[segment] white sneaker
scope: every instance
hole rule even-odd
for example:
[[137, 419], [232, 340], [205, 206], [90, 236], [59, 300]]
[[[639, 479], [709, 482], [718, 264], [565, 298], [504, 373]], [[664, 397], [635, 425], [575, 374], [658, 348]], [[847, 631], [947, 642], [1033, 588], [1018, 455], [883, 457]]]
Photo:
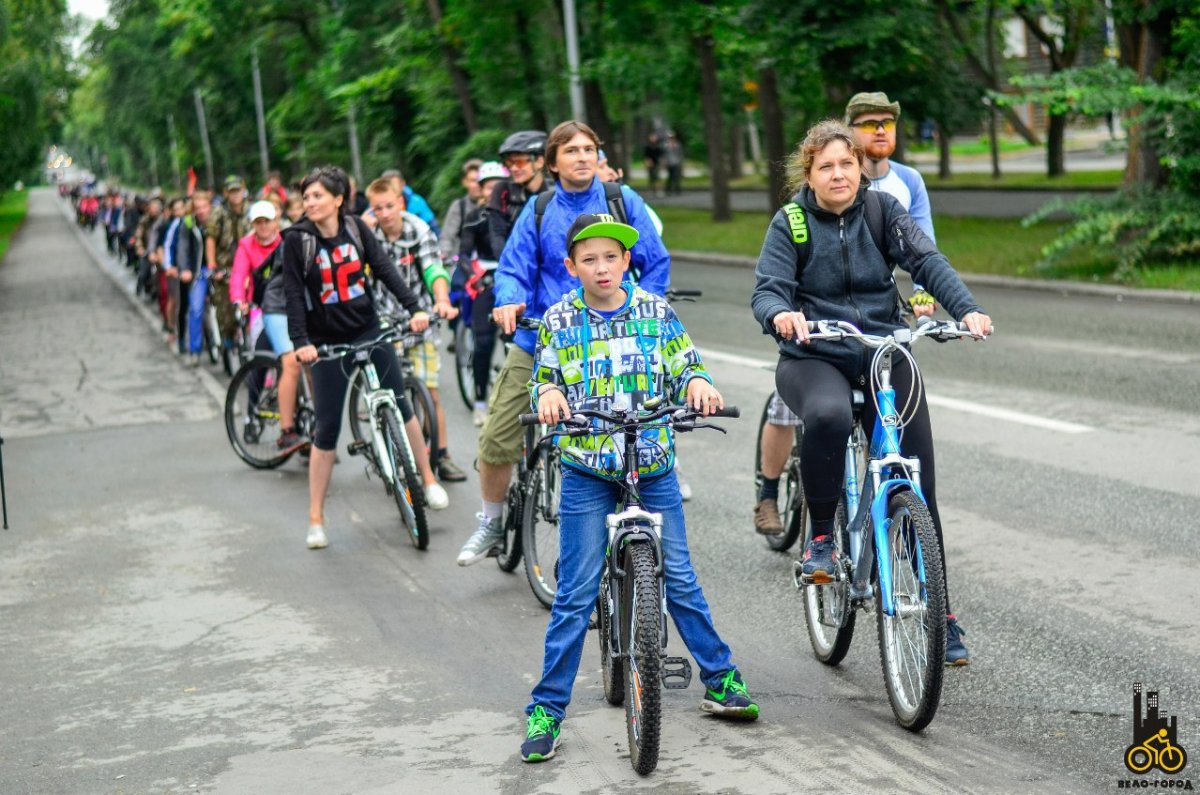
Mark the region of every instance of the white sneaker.
[[323, 525], [317, 524], [310, 524], [307, 537], [307, 545], [309, 549], [324, 549], [328, 544]]
[[681, 500], [682, 502], [691, 501], [693, 494], [692, 489], [684, 478], [682, 472], [677, 465], [675, 469]]
[[436, 482], [425, 485], [424, 490], [425, 498], [427, 506], [433, 510], [443, 510], [447, 508], [449, 504], [448, 494], [442, 486]]
[[478, 408], [478, 407], [473, 410], [473, 424], [477, 427], [482, 427], [487, 419], [487, 412], [486, 408]]

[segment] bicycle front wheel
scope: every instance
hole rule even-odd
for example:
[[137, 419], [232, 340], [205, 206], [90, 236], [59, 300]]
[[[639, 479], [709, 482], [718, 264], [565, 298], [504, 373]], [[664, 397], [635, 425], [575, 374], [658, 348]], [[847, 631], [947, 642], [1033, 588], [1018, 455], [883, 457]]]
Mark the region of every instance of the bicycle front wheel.
[[[804, 610], [810, 643], [817, 659], [828, 666], [837, 665], [844, 659], [850, 647], [854, 631], [856, 614], [849, 604], [849, 572], [844, 569], [839, 577], [829, 584], [803, 586], [801, 591], [804, 602]], [[849, 554], [848, 532], [844, 502], [839, 502], [835, 522], [838, 560], [847, 561]], [[805, 522], [804, 548], [812, 538], [811, 522]]]
[[648, 543], [629, 543], [623, 554], [626, 576], [622, 588], [623, 649], [627, 654], [625, 661], [625, 703], [627, 730], [632, 765], [637, 774], [646, 775], [656, 768], [658, 760], [661, 722], [661, 685], [662, 623], [660, 581], [655, 573], [655, 555]]
[[475, 340], [473, 331], [470, 326], [470, 317], [464, 317], [460, 321], [455, 331], [455, 365], [460, 395], [469, 412], [474, 409], [475, 402], [473, 363]]
[[229, 440], [236, 454], [251, 467], [265, 469], [278, 467], [290, 457], [291, 452], [281, 452], [278, 443], [281, 435], [278, 385], [283, 371], [278, 361], [274, 356], [262, 355], [253, 358], [241, 367], [234, 376], [227, 391], [224, 409], [225, 426]]
[[380, 407], [380, 421], [385, 447], [385, 453], [389, 458], [394, 480], [389, 486], [400, 513], [402, 522], [412, 542], [417, 549], [424, 550], [428, 547], [429, 537], [425, 511], [425, 503], [423, 485], [414, 461], [408, 439], [395, 411], [390, 405]]
[[887, 548], [876, 552], [890, 561], [892, 584], [891, 605], [878, 604], [876, 609], [881, 663], [892, 711], [900, 725], [912, 731], [920, 731], [931, 722], [939, 706], [945, 656], [946, 598], [939, 544], [927, 506], [912, 491], [896, 491], [889, 500]]
[[557, 566], [560, 544], [558, 515], [561, 490], [561, 474], [556, 451], [541, 457], [530, 475], [523, 503], [522, 538], [526, 572], [531, 589], [540, 603], [548, 609], [552, 606], [557, 588]]

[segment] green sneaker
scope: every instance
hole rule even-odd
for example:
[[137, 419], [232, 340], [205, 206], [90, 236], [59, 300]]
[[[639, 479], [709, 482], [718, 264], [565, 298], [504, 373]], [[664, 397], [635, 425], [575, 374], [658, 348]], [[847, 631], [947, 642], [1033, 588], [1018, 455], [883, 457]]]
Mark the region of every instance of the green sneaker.
[[532, 713], [528, 716], [527, 737], [521, 747], [521, 757], [524, 762], [539, 762], [547, 760], [554, 756], [560, 741], [560, 731], [561, 721], [554, 717], [540, 705], [535, 707]]
[[722, 677], [720, 690], [706, 689], [706, 694], [700, 705], [701, 710], [722, 718], [749, 721], [756, 720], [759, 714], [759, 708], [748, 695], [747, 688], [736, 668], [730, 670]]

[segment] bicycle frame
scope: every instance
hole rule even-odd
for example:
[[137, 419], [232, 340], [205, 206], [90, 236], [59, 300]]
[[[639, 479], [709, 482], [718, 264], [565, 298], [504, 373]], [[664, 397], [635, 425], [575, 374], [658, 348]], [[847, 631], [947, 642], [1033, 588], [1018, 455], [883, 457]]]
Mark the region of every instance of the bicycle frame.
[[[390, 484], [396, 484], [398, 474], [393, 470], [389, 456], [385, 452], [385, 443], [378, 419], [378, 409], [384, 406], [388, 406], [399, 412], [398, 405], [394, 393], [389, 389], [382, 388], [376, 369], [370, 358], [370, 349], [355, 352], [355, 361], [366, 377], [369, 389], [363, 397], [368, 405], [376, 463], [382, 477]], [[406, 455], [415, 462], [407, 437], [402, 428], [402, 434]]]

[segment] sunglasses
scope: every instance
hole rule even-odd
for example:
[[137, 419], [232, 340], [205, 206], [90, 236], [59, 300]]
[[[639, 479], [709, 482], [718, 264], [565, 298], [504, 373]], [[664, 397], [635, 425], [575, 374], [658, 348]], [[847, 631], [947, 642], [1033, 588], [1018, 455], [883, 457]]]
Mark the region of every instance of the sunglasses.
[[517, 167], [518, 168], [530, 165], [534, 162], [535, 158], [528, 155], [512, 155], [505, 158], [503, 162], [506, 167], [511, 168]]
[[871, 120], [858, 122], [851, 124], [852, 127], [863, 132], [877, 132], [881, 130], [885, 132], [894, 132], [896, 125], [895, 119], [887, 119], [883, 120]]

